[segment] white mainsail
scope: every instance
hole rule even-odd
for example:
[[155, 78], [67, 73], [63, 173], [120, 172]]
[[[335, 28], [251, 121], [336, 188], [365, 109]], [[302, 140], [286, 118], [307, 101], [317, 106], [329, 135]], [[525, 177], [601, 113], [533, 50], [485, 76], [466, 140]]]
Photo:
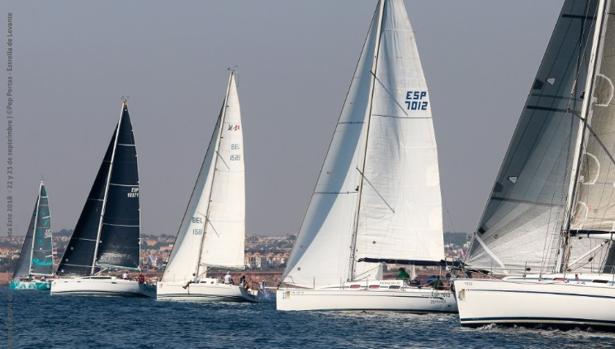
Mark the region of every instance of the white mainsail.
[[598, 271], [604, 267], [611, 244], [586, 237], [595, 233], [607, 233], [615, 230], [614, 188], [615, 178], [615, 133], [612, 102], [614, 90], [611, 77], [615, 75], [613, 56], [614, 48], [613, 3], [609, 0], [566, 0], [527, 100], [473, 241], [466, 263], [472, 267], [507, 273], [537, 272], [586, 271]]
[[[437, 261], [444, 259], [442, 215], [442, 207], [436, 142], [431, 114], [431, 107], [428, 90], [410, 21], [402, 1], [388, 1], [384, 7], [380, 45], [375, 79], [371, 118], [366, 153], [363, 190], [360, 208], [356, 248], [356, 258], [407, 259]], [[358, 269], [365, 269], [358, 263]]]
[[444, 257], [443, 246], [441, 200], [437, 154], [428, 92], [411, 26], [403, 2], [399, 0], [381, 0], [376, 10], [336, 128], [305, 218], [283, 277], [284, 283], [306, 287], [315, 287], [340, 283], [349, 279], [374, 278], [377, 265], [358, 261], [362, 258], [389, 259], [405, 259], [439, 261]]
[[187, 208], [181, 223], [176, 241], [163, 276], [163, 281], [180, 281], [193, 279], [193, 274], [202, 275], [208, 266], [244, 268], [245, 222], [245, 185], [243, 137], [240, 108], [234, 72], [231, 72], [223, 105], [198, 176]]

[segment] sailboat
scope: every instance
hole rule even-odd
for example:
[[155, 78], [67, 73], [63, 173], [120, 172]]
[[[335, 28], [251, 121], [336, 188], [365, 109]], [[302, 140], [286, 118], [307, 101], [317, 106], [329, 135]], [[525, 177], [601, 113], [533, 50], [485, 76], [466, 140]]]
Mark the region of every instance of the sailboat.
[[126, 100], [124, 100], [121, 109], [121, 115], [78, 221], [57, 270], [58, 278], [53, 281], [51, 287], [51, 295], [89, 295], [112, 296], [133, 296], [142, 297], [153, 296], [155, 292], [153, 287], [142, 282], [106, 275], [109, 270], [139, 271], [140, 231], [139, 187], [136, 146]]
[[454, 283], [461, 325], [479, 326], [491, 323], [504, 324], [541, 325], [560, 327], [602, 327], [615, 328], [615, 194], [615, 91], [613, 80], [615, 73], [615, 2], [608, 0], [566, 0], [524, 107], [465, 262], [467, 268], [495, 276], [491, 278], [458, 279]]
[[53, 249], [50, 214], [47, 193], [43, 181], [41, 181], [39, 187], [38, 195], [25, 239], [21, 251], [15, 272], [9, 286], [12, 289], [20, 290], [24, 289], [45, 290], [50, 290], [50, 281], [48, 278], [53, 276], [54, 267], [53, 262]]
[[400, 310], [420, 312], [456, 312], [455, 300], [451, 291], [412, 287], [402, 280], [383, 280], [383, 264], [440, 265], [444, 259], [441, 194], [436, 143], [431, 114], [431, 103], [412, 28], [402, 0], [381, 0], [377, 6], [340, 116], [305, 217], [283, 275], [282, 286], [276, 291], [277, 310]]
[[242, 285], [237, 285], [207, 276], [208, 268], [221, 268], [238, 270], [244, 268], [245, 222], [245, 182], [242, 121], [236, 83], [235, 72], [231, 70], [223, 103], [203, 161], [200, 168], [189, 202], [182, 219], [174, 245], [161, 281], [157, 285], [157, 300], [218, 301], [256, 301], [255, 295]]

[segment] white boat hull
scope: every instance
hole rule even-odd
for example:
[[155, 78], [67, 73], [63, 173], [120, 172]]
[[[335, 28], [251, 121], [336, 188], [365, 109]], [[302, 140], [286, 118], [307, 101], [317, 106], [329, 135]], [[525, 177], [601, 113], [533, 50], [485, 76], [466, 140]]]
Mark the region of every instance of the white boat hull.
[[480, 326], [492, 323], [501, 324], [542, 325], [561, 327], [583, 327], [588, 326], [615, 330], [615, 286], [606, 280], [600, 282], [554, 279], [545, 281], [517, 279], [511, 280], [473, 279], [459, 279], [454, 282], [456, 297], [458, 301], [460, 323], [465, 326]]
[[159, 282], [157, 285], [157, 300], [162, 300], [202, 302], [210, 302], [214, 301], [225, 302], [257, 302], [257, 297], [248, 290], [237, 285], [227, 284], [221, 283], [214, 279], [206, 279], [197, 283], [177, 282]]
[[155, 297], [155, 287], [147, 284], [141, 284], [135, 280], [130, 280], [120, 279], [113, 277], [104, 278], [92, 277], [85, 277], [81, 278], [64, 278], [54, 279], [51, 284], [50, 295], [73, 295], [123, 297]]
[[415, 288], [408, 287], [395, 290], [383, 290], [336, 288], [310, 289], [290, 288], [279, 288], [276, 294], [276, 304], [277, 310], [286, 311], [325, 310], [378, 310], [405, 311], [417, 313], [427, 313], [436, 312], [453, 313], [457, 312], [457, 308], [453, 293], [447, 290], [436, 290], [429, 288]]

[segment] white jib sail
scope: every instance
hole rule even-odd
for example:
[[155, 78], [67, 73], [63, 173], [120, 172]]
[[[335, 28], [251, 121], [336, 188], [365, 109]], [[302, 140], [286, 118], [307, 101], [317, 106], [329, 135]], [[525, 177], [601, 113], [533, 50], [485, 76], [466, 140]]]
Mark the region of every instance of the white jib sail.
[[[427, 90], [408, 18], [402, 1], [382, 1], [376, 10], [322, 169], [298, 237], [288, 262], [283, 278], [284, 283], [306, 287], [316, 287], [339, 284], [347, 280], [349, 275], [352, 242], [358, 205], [359, 188], [363, 179], [363, 201], [358, 222], [355, 261], [360, 257], [419, 259], [442, 259], [443, 253], [438, 167]], [[374, 127], [366, 136], [373, 90], [374, 104], [371, 108]], [[380, 73], [377, 68], [374, 79], [375, 57], [381, 44], [379, 61], [384, 67]], [[406, 216], [410, 210], [419, 210], [416, 215]], [[357, 266], [355, 276], [360, 276], [362, 266]], [[435, 241], [422, 246], [431, 235]], [[374, 264], [358, 263], [374, 269]], [[377, 246], [365, 247], [375, 240]], [[421, 251], [419, 255], [412, 255], [412, 251]], [[413, 183], [406, 183], [407, 176]], [[375, 178], [383, 174], [386, 178]], [[390, 205], [396, 213], [390, 212]]]
[[245, 222], [245, 189], [243, 147], [243, 134], [238, 97], [234, 73], [229, 78], [227, 94], [198, 176], [192, 195], [181, 224], [175, 244], [163, 276], [163, 281], [181, 281], [193, 279], [193, 272], [200, 274], [206, 270], [205, 265], [238, 268], [244, 268]]

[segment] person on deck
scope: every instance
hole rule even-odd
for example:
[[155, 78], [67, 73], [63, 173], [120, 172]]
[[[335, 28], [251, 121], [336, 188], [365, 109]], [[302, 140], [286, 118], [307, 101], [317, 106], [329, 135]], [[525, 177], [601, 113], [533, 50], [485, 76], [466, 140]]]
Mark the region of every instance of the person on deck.
[[430, 284], [432, 288], [438, 290], [443, 288], [443, 284], [441, 280], [439, 274]]
[[246, 285], [246, 279], [245, 275], [242, 275], [239, 280], [239, 284], [241, 287], [245, 287]]
[[397, 278], [398, 280], [402, 280], [406, 281], [410, 279], [410, 276], [405, 269], [406, 268], [401, 267], [398, 269], [398, 273]]
[[187, 289], [191, 283], [197, 283], [198, 279], [195, 272], [194, 274], [193, 272], [192, 277], [192, 279], [187, 282], [184, 286], [181, 286], [185, 289]]
[[127, 280], [128, 279], [128, 275], [125, 271], [122, 275], [122, 279]]
[[138, 278], [138, 283], [140, 284], [144, 284], [145, 282], [145, 276], [141, 273], [139, 273]]
[[224, 284], [232, 284], [232, 278], [230, 272], [227, 272], [225, 276], [224, 277]]

